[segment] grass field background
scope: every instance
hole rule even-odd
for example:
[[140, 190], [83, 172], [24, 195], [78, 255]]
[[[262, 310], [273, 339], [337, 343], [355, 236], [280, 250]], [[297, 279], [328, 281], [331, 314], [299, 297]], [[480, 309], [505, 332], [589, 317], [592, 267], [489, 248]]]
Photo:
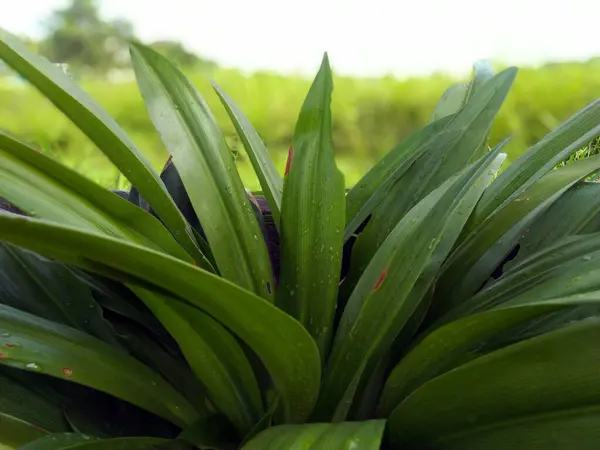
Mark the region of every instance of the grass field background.
[[[460, 80], [440, 75], [431, 77], [400, 80], [389, 77], [374, 79], [335, 78], [333, 105], [333, 135], [338, 164], [346, 177], [346, 185], [352, 185], [381, 156], [413, 131], [427, 123], [438, 99], [447, 86]], [[535, 69], [522, 68], [493, 129], [492, 144], [508, 136], [513, 138], [508, 148], [510, 161], [575, 112], [600, 96], [600, 59], [585, 63], [567, 63], [550, 65]], [[91, 178], [108, 187], [126, 187], [126, 182], [85, 136], [81, 133], [36, 91], [12, 78], [0, 79], [0, 127], [40, 147]], [[298, 111], [311, 82], [306, 78], [265, 73], [245, 75], [236, 70], [217, 69], [211, 76], [242, 108], [266, 143], [278, 167], [282, 171]], [[80, 80], [81, 84], [120, 124], [157, 169], [164, 164], [166, 153], [157, 134], [153, 129], [134, 81], [111, 83], [106, 81]], [[257, 184], [241, 145], [237, 140], [232, 126], [205, 76], [187, 73], [207, 100], [227, 136], [232, 148], [238, 155], [238, 163], [244, 180], [250, 188], [256, 188]]]

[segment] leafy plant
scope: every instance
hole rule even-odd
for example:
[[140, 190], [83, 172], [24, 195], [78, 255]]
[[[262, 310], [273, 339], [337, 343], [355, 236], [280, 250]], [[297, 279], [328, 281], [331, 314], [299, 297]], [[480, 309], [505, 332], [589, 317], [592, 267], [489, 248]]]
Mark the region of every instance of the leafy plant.
[[261, 194], [246, 191], [237, 173], [232, 155], [207, 103], [190, 82], [162, 56], [140, 44], [130, 46], [136, 77], [150, 116], [172, 157], [159, 177], [118, 125], [59, 69], [31, 53], [8, 33], [0, 32], [0, 57], [29, 81], [90, 138], [134, 186], [129, 192], [111, 193], [3, 131], [0, 135], [0, 195], [8, 201], [0, 214], [0, 442], [4, 447], [28, 449], [343, 449], [596, 448], [598, 439], [600, 303], [600, 185], [585, 180], [600, 169], [600, 156], [585, 156], [567, 165], [558, 165], [600, 134], [600, 101], [593, 103], [561, 125], [500, 173], [504, 143], [488, 148], [490, 129], [516, 75], [514, 67], [494, 74], [486, 64], [477, 65], [470, 84], [451, 87], [438, 104], [431, 123], [394, 148], [347, 193], [333, 156], [330, 107], [333, 85], [326, 55], [299, 114], [283, 180], [278, 174], [261, 139], [233, 100], [215, 84], [215, 89], [239, 135], [262, 186]]

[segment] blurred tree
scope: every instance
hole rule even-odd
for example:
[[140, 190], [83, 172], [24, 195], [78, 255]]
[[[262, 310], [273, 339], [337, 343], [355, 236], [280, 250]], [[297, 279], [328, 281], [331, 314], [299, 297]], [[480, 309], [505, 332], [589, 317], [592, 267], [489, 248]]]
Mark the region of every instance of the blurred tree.
[[109, 22], [100, 19], [98, 4], [95, 0], [73, 0], [66, 8], [55, 11], [47, 22], [47, 37], [41, 42], [40, 51], [50, 60], [57, 63], [67, 63], [75, 71], [97, 72], [104, 73], [110, 69], [122, 67], [128, 62], [127, 40], [133, 37], [133, 26], [128, 22], [121, 20]]

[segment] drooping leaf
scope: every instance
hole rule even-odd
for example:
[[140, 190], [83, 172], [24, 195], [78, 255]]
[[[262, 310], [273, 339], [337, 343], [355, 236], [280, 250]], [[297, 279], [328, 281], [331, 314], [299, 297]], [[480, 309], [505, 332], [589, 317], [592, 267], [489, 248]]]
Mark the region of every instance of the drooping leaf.
[[341, 265], [341, 253], [345, 220], [345, 197], [343, 176], [336, 166], [332, 147], [330, 106], [333, 84], [328, 58], [325, 54], [318, 73], [302, 106], [295, 130], [288, 161], [289, 169], [284, 182], [281, 217], [281, 278], [277, 293], [278, 305], [302, 323], [317, 342], [322, 358], [326, 357], [332, 335]]
[[[157, 220], [119, 196], [103, 188], [63, 165], [3, 132], [0, 132], [0, 187], [3, 197], [15, 204], [30, 215], [64, 222], [77, 219], [82, 226], [98, 228], [109, 235], [126, 237], [154, 248], [158, 248], [186, 261], [193, 261]], [[203, 265], [204, 258], [196, 261]]]
[[284, 425], [267, 429], [243, 446], [242, 450], [344, 450], [348, 449], [373, 450], [379, 450], [386, 421], [380, 420], [362, 422], [328, 423], [322, 423], [299, 425]]
[[262, 188], [262, 192], [269, 204], [271, 213], [276, 226], [279, 227], [279, 223], [281, 207], [281, 198], [283, 190], [283, 182], [264, 144], [250, 122], [241, 110], [225, 92], [214, 82], [213, 86], [228, 114], [239, 136], [243, 143], [258, 179]]
[[137, 245], [87, 231], [55, 224], [50, 222], [6, 214], [0, 214], [0, 237], [5, 241], [69, 263], [82, 268], [172, 294], [174, 297], [162, 296], [161, 301], [166, 304], [181, 298], [193, 306], [205, 311], [246, 342], [261, 359], [271, 376], [276, 389], [280, 392], [285, 420], [292, 423], [303, 421], [311, 411], [315, 403], [320, 381], [320, 358], [314, 342], [299, 323], [268, 302], [220, 278], [174, 258]]
[[126, 354], [97, 339], [68, 327], [42, 319], [4, 305], [0, 305], [0, 364], [44, 374], [82, 384], [116, 396], [137, 405], [179, 425], [183, 425], [196, 419], [197, 414], [188, 402], [173, 388], [154, 372]]
[[61, 70], [47, 60], [29, 51], [19, 40], [3, 29], [0, 29], [0, 59], [17, 72], [33, 85], [82, 131], [86, 134], [123, 174], [130, 181], [138, 188], [144, 197], [156, 210], [176, 239], [191, 256], [198, 260], [200, 252], [195, 242], [192, 230], [177, 208], [159, 177], [135, 145], [113, 119], [88, 95], [81, 89]]
[[236, 169], [234, 160], [214, 117], [205, 101], [191, 83], [168, 60], [149, 48], [136, 44], [131, 47], [132, 59], [140, 90], [153, 123], [159, 131], [175, 165], [201, 223], [206, 223], [204, 230], [221, 276], [267, 299], [273, 298], [272, 288], [274, 284], [272, 270], [266, 245], [261, 237], [262, 233]]

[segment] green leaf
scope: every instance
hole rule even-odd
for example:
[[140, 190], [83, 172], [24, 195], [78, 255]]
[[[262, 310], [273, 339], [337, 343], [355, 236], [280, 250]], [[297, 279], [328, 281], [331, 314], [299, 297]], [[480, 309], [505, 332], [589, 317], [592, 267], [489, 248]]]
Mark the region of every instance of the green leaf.
[[434, 138], [426, 142], [427, 148], [424, 155], [418, 159], [406, 174], [392, 186], [384, 200], [373, 213], [372, 218], [358, 238], [353, 248], [349, 274], [342, 292], [349, 294], [356, 284], [371, 259], [389, 233], [411, 208], [450, 177], [461, 171], [478, 153], [485, 141], [495, 118], [516, 76], [516, 69], [509, 68], [495, 76], [481, 87], [466, 104]]
[[275, 225], [279, 228], [281, 205], [281, 200], [283, 189], [283, 181], [270, 157], [264, 144], [248, 119], [241, 110], [227, 94], [214, 82], [213, 87], [226, 110], [239, 136], [243, 143], [258, 179], [262, 188], [262, 193], [268, 202]]
[[103, 188], [33, 148], [0, 131], [0, 188], [3, 197], [33, 217], [42, 217], [60, 222], [77, 224], [82, 227], [99, 229], [110, 235], [130, 239], [153, 248], [159, 248], [166, 252], [183, 260], [191, 262], [191, 258], [177, 243], [158, 220], [119, 196]]
[[472, 229], [498, 209], [522, 194], [543, 176], [559, 163], [600, 135], [600, 100], [597, 100], [578, 112], [538, 142], [509, 166], [494, 182], [486, 192], [476, 210], [476, 215], [471, 225]]
[[101, 308], [93, 297], [91, 291], [84, 281], [79, 279], [64, 265], [41, 259], [36, 255], [11, 246], [0, 244], [0, 303], [17, 308], [43, 318], [64, 324], [97, 337], [114, 346], [119, 346], [115, 333], [108, 321], [104, 319]]
[[126, 134], [110, 116], [88, 95], [81, 89], [61, 70], [47, 60], [31, 52], [17, 39], [5, 30], [0, 29], [0, 58], [33, 85], [82, 131], [86, 134], [123, 174], [132, 184], [136, 186], [144, 197], [153, 207], [180, 244], [193, 257], [199, 261], [200, 251], [195, 242], [192, 229], [180, 213], [159, 177]]
[[[563, 424], [561, 418], [573, 417], [590, 418], [598, 416], [589, 409], [596, 409], [600, 396], [600, 386], [597, 381], [597, 368], [600, 361], [600, 351], [596, 343], [600, 336], [600, 319], [595, 318], [520, 342], [483, 356], [446, 373], [426, 383], [395, 408], [387, 423], [392, 445], [402, 449], [407, 446], [446, 449], [478, 448], [492, 436], [504, 442], [502, 435], [510, 437], [513, 429], [522, 432], [542, 429], [544, 424], [554, 421], [555, 427], [550, 436], [534, 435], [527, 438], [527, 442], [538, 442], [536, 448], [553, 448], [554, 436], [568, 435], [576, 436], [575, 443], [583, 442], [585, 448], [592, 432], [595, 436], [597, 432], [586, 427], [560, 432], [569, 422]], [[539, 442], [545, 442], [548, 446], [540, 447]]]
[[532, 185], [525, 191], [497, 210], [464, 239], [445, 265], [437, 287], [440, 299], [434, 303], [437, 307], [436, 314], [447, 311], [468, 299], [488, 280], [492, 273], [505, 257], [534, 218], [542, 212], [569, 188], [600, 168], [600, 156], [595, 156], [572, 163], [553, 171]]
[[281, 275], [277, 295], [278, 305], [302, 323], [316, 341], [322, 358], [326, 357], [332, 335], [338, 288], [341, 270], [341, 257], [345, 219], [345, 191], [343, 175], [336, 167], [332, 145], [330, 108], [333, 83], [328, 58], [325, 53], [321, 66], [302, 106], [294, 134], [288, 162], [289, 172], [284, 181], [281, 221]]
[[45, 379], [26, 380], [13, 378], [12, 373], [3, 366], [0, 370], [0, 413], [17, 418], [50, 432], [58, 432], [71, 430], [64, 417], [62, 406], [48, 395], [48, 387]]
[[205, 225], [204, 230], [220, 273], [223, 277], [267, 299], [272, 299], [273, 274], [267, 249], [261, 231], [238, 173], [231, 153], [211, 111], [205, 101], [191, 83], [168, 60], [149, 48], [136, 44], [131, 47], [132, 60], [140, 90], [151, 118], [169, 152], [186, 189], [198, 218]]
[[[0, 188], [5, 189], [6, 197], [34, 215], [49, 218], [59, 222], [91, 229], [138, 242], [149, 247], [162, 249], [190, 263], [192, 259], [182, 250], [159, 222], [140, 208], [86, 180], [52, 160], [13, 140], [5, 139], [6, 147], [12, 151], [11, 155], [0, 151], [0, 161], [4, 162], [0, 170]], [[181, 310], [184, 306], [170, 307], [161, 296], [133, 287], [134, 292], [139, 296], [177, 341], [196, 375], [207, 387], [210, 397], [230, 418], [243, 433], [248, 432], [263, 413], [255, 378], [239, 344], [232, 338], [224, 345], [228, 333], [202, 312]], [[216, 339], [217, 329], [222, 339]], [[206, 332], [209, 328], [213, 330], [214, 335]], [[234, 363], [225, 363], [233, 357]], [[85, 192], [86, 197], [77, 192]]]
[[47, 434], [47, 432], [36, 426], [15, 417], [0, 412], [0, 449], [4, 445], [10, 448], [16, 448], [41, 437]]
[[372, 450], [379, 450], [385, 425], [385, 420], [373, 420], [364, 422], [328, 423], [322, 423], [299, 425], [286, 425], [270, 428], [260, 434], [242, 447], [242, 450], [345, 450], [349, 449]]
[[411, 135], [399, 145], [386, 154], [377, 164], [372, 167], [346, 195], [346, 217], [347, 223], [344, 235], [344, 241], [347, 241], [367, 218], [389, 194], [391, 188], [429, 148], [426, 144], [444, 128], [451, 120], [452, 116], [437, 120]]
[[[590, 233], [600, 231], [598, 217], [600, 213], [600, 183], [590, 182], [583, 182], [575, 185], [562, 194], [546, 211], [541, 214], [525, 229], [519, 242], [519, 251], [517, 257], [504, 267], [505, 269], [521, 261], [539, 250], [547, 247], [567, 236]], [[564, 220], [567, 216], [570, 220]]]
[[161, 318], [162, 323], [178, 342], [193, 372], [206, 388], [208, 396], [215, 406], [231, 420], [240, 434], [249, 432], [262, 415], [263, 411], [258, 385], [251, 367], [240, 345], [226, 329], [209, 315], [188, 305], [169, 299], [167, 295], [157, 295], [150, 291], [134, 286], [134, 291], [145, 301], [155, 315]]
[[487, 184], [504, 158], [493, 151], [478, 163], [473, 165], [441, 186], [416, 206], [401, 220], [382, 245], [360, 279], [342, 315], [323, 382], [322, 393], [316, 409], [317, 420], [324, 418], [344, 419], [351, 404], [361, 378], [368, 378], [378, 362], [390, 348], [394, 340], [409, 320], [428, 291], [443, 260], [452, 247], [466, 220]]
[[6, 365], [67, 380], [97, 389], [123, 399], [179, 425], [184, 425], [194, 420], [197, 414], [186, 400], [157, 374], [126, 354], [95, 338], [65, 326], [42, 319], [4, 305], [0, 305], [0, 340], [1, 344], [0, 363]]
[[265, 300], [221, 278], [172, 257], [137, 245], [94, 233], [45, 221], [7, 214], [0, 214], [0, 237], [5, 241], [98, 273], [149, 287], [175, 296], [161, 296], [163, 303], [171, 304], [176, 298], [180, 298], [212, 316], [248, 344], [261, 359], [271, 376], [276, 389], [281, 393], [284, 416], [287, 422], [301, 422], [307, 417], [315, 404], [320, 382], [320, 359], [315, 343], [299, 323]]
[[507, 306], [464, 317], [439, 327], [422, 337], [394, 369], [389, 376], [381, 396], [378, 414], [383, 417], [389, 416], [393, 409], [414, 391], [429, 381], [480, 355], [487, 342], [504, 333], [515, 334], [514, 330], [518, 326], [534, 319], [571, 306], [600, 303], [600, 295], [596, 292], [588, 296], [578, 295], [560, 298], [539, 299], [534, 295], [530, 295], [526, 304]]
[[174, 442], [168, 439], [145, 437], [128, 437], [109, 439], [100, 439], [77, 433], [67, 433], [63, 434], [49, 435], [22, 447], [18, 450], [155, 450], [162, 449], [166, 450], [169, 448], [167, 444]]

